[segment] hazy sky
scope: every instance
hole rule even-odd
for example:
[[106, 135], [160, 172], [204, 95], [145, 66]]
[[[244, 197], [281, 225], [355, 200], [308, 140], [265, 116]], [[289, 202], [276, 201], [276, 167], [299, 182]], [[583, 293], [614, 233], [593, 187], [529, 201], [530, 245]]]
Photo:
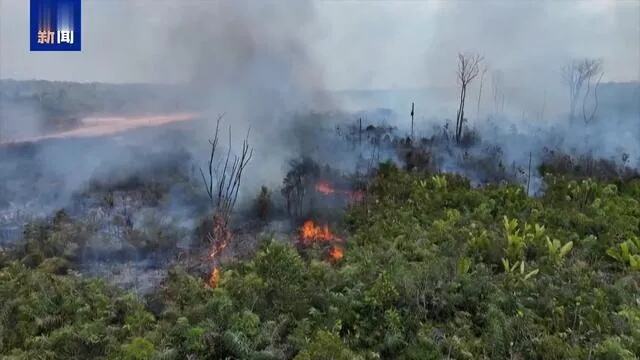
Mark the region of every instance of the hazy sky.
[[[232, 30], [245, 32], [256, 41], [278, 41], [280, 33], [262, 38], [258, 31], [269, 31], [272, 21], [281, 32], [287, 32], [287, 41], [294, 39], [299, 42], [292, 51], [304, 51], [316, 66], [308, 69], [323, 79], [323, 86], [332, 89], [357, 89], [449, 86], [454, 79], [456, 55], [460, 50], [481, 52], [492, 69], [500, 69], [508, 79], [521, 79], [533, 84], [558, 75], [560, 66], [573, 57], [602, 57], [605, 65], [604, 81], [627, 81], [640, 79], [640, 0], [569, 0], [548, 2], [503, 0], [499, 1], [410, 1], [402, 2], [380, 1], [327, 1], [286, 7], [287, 15], [297, 20], [283, 23], [282, 13], [272, 18], [267, 5], [264, 11], [252, 9], [251, 23], [244, 22]], [[28, 28], [29, 8], [27, 0], [0, 0], [0, 78], [119, 82], [149, 82], [186, 80], [194, 76], [193, 64], [200, 62], [189, 54], [193, 47], [208, 47], [211, 31], [199, 31], [209, 24], [205, 21], [195, 22], [198, 26], [186, 26], [207, 7], [216, 8], [217, 1], [195, 0], [83, 0], [83, 51], [78, 53], [29, 52]], [[206, 56], [231, 52], [238, 49], [227, 49], [215, 42], [216, 50]], [[248, 2], [250, 7], [263, 7], [264, 2]], [[236, 34], [214, 34], [233, 38]]]

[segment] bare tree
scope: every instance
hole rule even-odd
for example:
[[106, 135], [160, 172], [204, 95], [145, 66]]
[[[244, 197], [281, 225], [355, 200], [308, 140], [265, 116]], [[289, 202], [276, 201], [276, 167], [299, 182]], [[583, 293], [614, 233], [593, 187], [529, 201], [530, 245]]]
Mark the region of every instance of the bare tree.
[[530, 151], [529, 155], [528, 170], [527, 174], [527, 178], [526, 195], [529, 196], [530, 191], [531, 173], [532, 158], [532, 154]]
[[411, 113], [410, 112], [411, 120], [411, 140], [413, 143], [414, 139], [414, 113], [414, 102], [412, 102]]
[[484, 59], [478, 54], [468, 54], [458, 53], [458, 61], [457, 80], [460, 87], [460, 93], [459, 106], [456, 121], [456, 142], [459, 144], [462, 136], [463, 124], [465, 119], [464, 116], [464, 110], [467, 88], [470, 83], [476, 78], [479, 73], [479, 68], [480, 62]]
[[[597, 87], [603, 75], [602, 66], [602, 61], [598, 59], [592, 59], [586, 58], [581, 60], [575, 60], [569, 63], [562, 68], [562, 79], [569, 88], [569, 116], [570, 120], [574, 120], [577, 107], [583, 90], [586, 85], [586, 90], [582, 98], [583, 116], [585, 122], [590, 122], [594, 117], [597, 110]], [[590, 92], [592, 80], [598, 78], [594, 92], [595, 104], [591, 112], [587, 115], [586, 105]]]
[[[598, 102], [597, 91], [602, 78], [605, 73], [601, 70], [602, 64], [599, 60], [590, 70], [590, 75], [587, 79], [587, 88], [583, 100], [582, 108], [583, 114], [583, 119], [586, 124], [591, 123], [595, 117], [598, 107]], [[594, 103], [593, 107], [590, 112], [586, 109], [591, 87], [591, 81], [598, 75], [594, 88], [593, 93]]]
[[207, 194], [210, 200], [213, 211], [213, 231], [208, 234], [209, 241], [215, 243], [212, 257], [225, 247], [230, 237], [230, 233], [228, 227], [231, 214], [236, 203], [243, 173], [253, 154], [253, 149], [248, 145], [249, 129], [242, 144], [240, 155], [232, 155], [231, 132], [231, 127], [229, 127], [229, 140], [227, 152], [223, 159], [214, 167], [219, 140], [219, 126], [224, 114], [218, 117], [213, 139], [209, 139], [210, 149], [210, 155], [208, 165], [208, 171], [206, 175], [202, 167], [200, 170]]
[[484, 79], [485, 75], [488, 70], [487, 66], [484, 66], [481, 74], [479, 88], [478, 94], [477, 105], [476, 117], [479, 118], [480, 114], [480, 108], [482, 93]]
[[[504, 100], [504, 95], [501, 96], [501, 91], [500, 87], [501, 87], [503, 81], [503, 77], [502, 72], [498, 70], [499, 71], [493, 71], [491, 78], [491, 82], [493, 95], [494, 105], [494, 113], [500, 113], [500, 99]], [[504, 103], [504, 101], [501, 102]]]

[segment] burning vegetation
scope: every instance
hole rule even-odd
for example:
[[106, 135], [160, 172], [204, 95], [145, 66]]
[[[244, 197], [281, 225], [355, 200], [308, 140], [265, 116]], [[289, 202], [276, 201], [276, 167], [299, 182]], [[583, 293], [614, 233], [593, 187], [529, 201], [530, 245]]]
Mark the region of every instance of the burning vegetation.
[[313, 220], [306, 220], [302, 226], [299, 231], [300, 233], [299, 240], [302, 245], [307, 246], [315, 243], [332, 242], [341, 240], [333, 234], [330, 230], [328, 225], [316, 225]]
[[210, 274], [208, 281], [208, 285], [212, 288], [216, 288], [218, 285], [221, 277], [220, 270], [218, 267], [214, 267]]
[[344, 249], [341, 247], [336, 245], [332, 245], [328, 252], [328, 257], [330, 261], [335, 263], [336, 262], [340, 261], [344, 256]]
[[214, 267], [209, 278], [209, 284], [213, 287], [217, 286], [217, 282], [219, 278], [219, 271], [218, 264], [220, 255], [233, 239], [233, 235], [230, 225], [231, 218], [238, 196], [244, 170], [253, 156], [253, 149], [249, 145], [249, 131], [246, 135], [242, 144], [241, 155], [231, 158], [231, 128], [229, 128], [228, 152], [220, 159], [215, 156], [218, 149], [220, 123], [224, 115], [220, 115], [217, 120], [213, 139], [209, 139], [210, 149], [207, 176], [204, 170], [199, 169], [207, 195], [211, 203], [213, 222], [213, 227], [207, 235], [208, 240], [212, 247], [209, 257], [211, 258]]
[[337, 192], [336, 191], [333, 187], [332, 187], [330, 183], [326, 181], [318, 181], [315, 186], [315, 190], [320, 193], [324, 195], [331, 195]]
[[349, 203], [353, 203], [362, 201], [364, 197], [364, 191], [360, 190], [354, 190], [336, 189], [329, 181], [321, 180], [316, 183], [315, 187], [315, 191], [325, 196], [341, 196], [346, 198]]
[[[230, 132], [226, 150], [219, 144], [221, 116], [205, 151], [205, 166], [201, 170], [188, 149], [147, 154], [148, 148], [120, 146], [129, 131], [143, 132], [160, 125], [195, 125], [192, 116], [93, 121], [87, 129], [35, 139], [44, 143], [0, 145], [0, 224], [1, 249], [0, 262], [0, 354], [31, 359], [50, 352], [64, 358], [222, 358], [347, 358], [562, 358], [627, 359], [640, 352], [638, 300], [640, 265], [639, 180], [637, 154], [626, 150], [608, 159], [543, 148], [540, 155], [528, 150], [525, 163], [468, 124], [467, 88], [477, 76], [481, 88], [485, 69], [480, 56], [459, 57], [460, 100], [455, 125], [439, 124], [423, 137], [414, 132], [414, 105], [411, 109], [411, 133], [403, 134], [394, 126], [368, 124], [355, 116], [334, 132], [311, 130], [318, 147], [341, 143], [356, 160], [339, 165], [311, 150], [294, 154], [274, 191], [261, 185], [251, 212], [243, 211], [241, 189], [253, 155], [248, 132], [239, 148], [233, 149]], [[45, 177], [48, 152], [74, 154], [69, 172], [76, 172], [77, 144], [86, 145], [91, 159], [108, 149], [120, 149], [115, 157], [130, 155], [133, 161], [93, 173], [68, 200], [57, 197], [66, 179]], [[573, 92], [584, 92], [599, 85], [600, 65], [592, 63], [582, 91], [575, 83]], [[584, 126], [597, 133], [599, 106], [587, 110], [582, 103]], [[127, 296], [102, 282], [78, 278], [76, 272], [101, 278], [143, 297]], [[346, 224], [339, 237], [329, 224]], [[77, 309], [92, 309], [89, 315], [78, 316]], [[569, 130], [578, 130], [573, 113]], [[68, 210], [51, 212], [62, 203]], [[513, 130], [513, 143], [522, 140]]]
[[286, 210], [288, 215], [295, 218], [308, 218], [315, 211], [322, 208], [340, 209], [353, 202], [361, 201], [363, 197], [363, 189], [366, 183], [366, 176], [358, 173], [348, 173], [332, 168], [328, 165], [323, 165], [308, 156], [289, 161], [290, 169], [284, 177], [281, 193], [285, 200]]
[[327, 224], [323, 225], [316, 224], [313, 220], [306, 220], [299, 230], [298, 244], [304, 248], [318, 245], [322, 248], [326, 248], [326, 256], [328, 261], [332, 263], [338, 263], [344, 256], [344, 248], [338, 244], [344, 241], [335, 235], [330, 229]]

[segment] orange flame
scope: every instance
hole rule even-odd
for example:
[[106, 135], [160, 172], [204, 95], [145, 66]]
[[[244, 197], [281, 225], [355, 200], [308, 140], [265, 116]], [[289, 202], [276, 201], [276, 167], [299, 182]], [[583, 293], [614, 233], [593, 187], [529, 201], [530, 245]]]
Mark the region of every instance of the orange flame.
[[330, 184], [329, 182], [320, 180], [316, 183], [315, 188], [317, 192], [327, 196], [335, 194], [340, 194], [346, 196], [350, 202], [359, 202], [363, 200], [364, 196], [364, 192], [360, 190], [356, 190], [354, 191], [337, 189]]
[[335, 240], [339, 240], [329, 229], [328, 225], [320, 226], [316, 225], [312, 220], [307, 220], [303, 225], [300, 230], [300, 240], [303, 245], [308, 245], [314, 242], [327, 242]]
[[212, 288], [217, 288], [221, 274], [218, 265], [218, 260], [217, 258], [228, 245], [232, 238], [232, 234], [223, 218], [219, 215], [214, 215], [213, 220], [213, 226], [212, 233], [208, 234], [209, 240], [213, 242], [212, 248], [209, 256], [213, 263], [214, 267], [208, 279], [208, 285]]
[[210, 254], [210, 258], [215, 260], [220, 253], [226, 248], [231, 240], [232, 235], [227, 225], [222, 217], [216, 214], [213, 218], [213, 230], [211, 234], [209, 234], [209, 240], [213, 242], [213, 245]]
[[215, 288], [218, 286], [220, 279], [220, 275], [221, 277], [220, 271], [218, 267], [215, 267], [212, 271], [209, 278], [208, 284], [211, 288]]
[[325, 195], [330, 195], [335, 193], [336, 191], [331, 185], [331, 184], [325, 181], [319, 181], [315, 186], [316, 191]]
[[344, 256], [344, 249], [338, 246], [332, 246], [329, 250], [328, 254], [330, 262], [337, 262], [341, 260]]
[[210, 254], [210, 258], [214, 259], [227, 247], [228, 243], [228, 241], [227, 241], [223, 239], [223, 240], [215, 242], [212, 249]]

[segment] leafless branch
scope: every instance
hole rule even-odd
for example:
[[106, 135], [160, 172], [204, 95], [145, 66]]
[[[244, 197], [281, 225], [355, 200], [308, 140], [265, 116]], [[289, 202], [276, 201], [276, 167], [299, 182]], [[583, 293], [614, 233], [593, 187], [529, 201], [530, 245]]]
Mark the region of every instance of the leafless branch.
[[464, 116], [464, 109], [466, 97], [467, 87], [478, 75], [480, 71], [480, 64], [484, 58], [478, 54], [468, 54], [458, 53], [458, 60], [457, 81], [460, 86], [460, 100], [456, 120], [456, 142], [459, 144], [462, 136], [463, 124], [465, 119]]
[[[237, 200], [238, 195], [243, 173], [251, 159], [253, 154], [253, 150], [249, 144], [249, 140], [250, 130], [248, 130], [242, 145], [240, 156], [232, 156], [232, 145], [231, 126], [228, 130], [228, 148], [224, 160], [220, 161], [214, 170], [215, 156], [219, 139], [219, 127], [222, 115], [217, 120], [216, 127], [213, 139], [209, 141], [211, 148], [208, 166], [208, 180], [204, 171], [200, 169], [207, 195], [211, 202], [212, 207], [214, 211], [214, 223], [218, 229], [209, 234], [208, 239], [217, 241], [217, 237], [223, 237], [228, 240], [229, 234], [227, 227], [230, 217]], [[223, 234], [219, 236], [215, 233]]]
[[586, 103], [590, 90], [592, 80], [598, 76], [602, 77], [602, 61], [598, 59], [592, 59], [586, 58], [581, 60], [575, 60], [569, 63], [562, 68], [562, 78], [569, 89], [569, 101], [570, 103], [569, 116], [572, 121], [575, 117], [575, 112], [579, 99], [584, 87], [586, 86], [586, 91], [583, 100], [583, 117], [586, 123], [592, 116], [586, 117]]
[[204, 183], [207, 194], [211, 201], [213, 201], [213, 178], [214, 180], [213, 171], [213, 164], [214, 160], [215, 152], [217, 148], [219, 131], [219, 126], [222, 119], [224, 115], [224, 113], [217, 118], [215, 131], [213, 140], [209, 140], [211, 148], [209, 161], [208, 166], [208, 170], [209, 180], [208, 182], [201, 167], [200, 172]]

